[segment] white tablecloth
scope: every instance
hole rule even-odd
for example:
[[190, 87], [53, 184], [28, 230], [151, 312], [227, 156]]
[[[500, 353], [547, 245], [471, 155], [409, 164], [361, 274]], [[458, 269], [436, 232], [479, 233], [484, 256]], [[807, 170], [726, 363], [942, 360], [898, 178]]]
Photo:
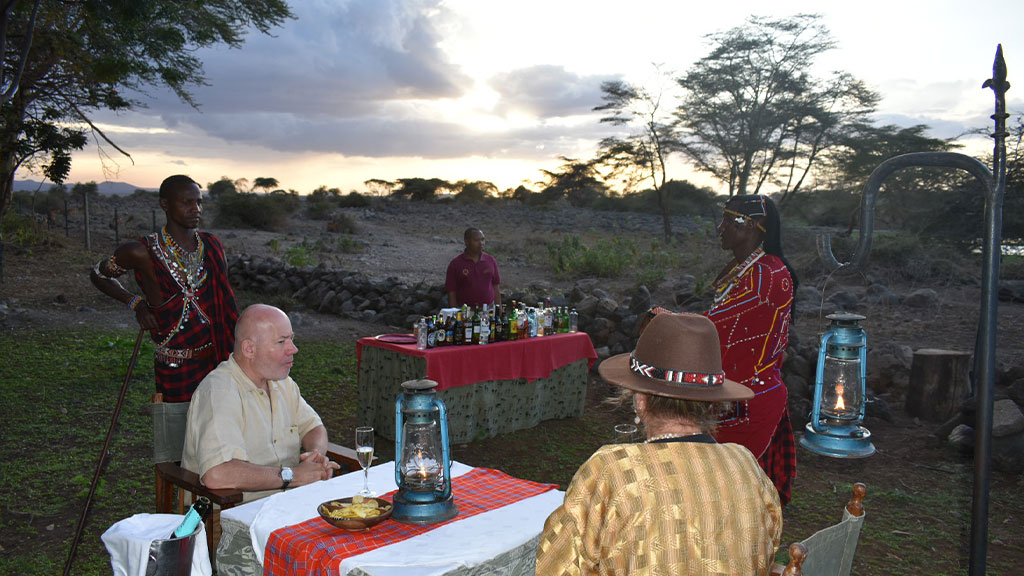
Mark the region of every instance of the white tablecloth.
[[[342, 561], [338, 570], [344, 575], [357, 568], [360, 572], [377, 576], [408, 575], [413, 573], [426, 576], [440, 575], [461, 568], [471, 568], [532, 541], [540, 534], [547, 516], [563, 502], [564, 492], [552, 490], [507, 506], [454, 522], [411, 538]], [[324, 501], [353, 495], [362, 488], [363, 472], [359, 471], [273, 495], [269, 497], [222, 511], [222, 522], [226, 525], [237, 522], [248, 526], [255, 554], [261, 564], [267, 540], [274, 530], [317, 517], [317, 506]], [[397, 489], [394, 477], [394, 461], [369, 468], [369, 487], [381, 495]], [[459, 477], [473, 468], [457, 462], [452, 462], [452, 477]]]

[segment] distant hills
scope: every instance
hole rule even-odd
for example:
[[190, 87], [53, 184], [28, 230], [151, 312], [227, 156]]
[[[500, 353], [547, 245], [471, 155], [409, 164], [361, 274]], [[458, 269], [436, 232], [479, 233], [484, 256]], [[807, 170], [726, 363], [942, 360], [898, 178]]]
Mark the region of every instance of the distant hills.
[[[148, 188], [136, 186], [128, 183], [105, 181], [97, 183], [98, 193], [102, 195], [130, 195], [140, 188], [147, 190], [156, 191], [158, 188]], [[41, 183], [37, 181], [27, 179], [25, 180], [15, 180], [14, 185], [14, 191], [20, 191], [24, 190], [31, 191], [47, 191], [53, 184], [50, 182]], [[74, 184], [65, 184], [65, 190], [70, 190]]]

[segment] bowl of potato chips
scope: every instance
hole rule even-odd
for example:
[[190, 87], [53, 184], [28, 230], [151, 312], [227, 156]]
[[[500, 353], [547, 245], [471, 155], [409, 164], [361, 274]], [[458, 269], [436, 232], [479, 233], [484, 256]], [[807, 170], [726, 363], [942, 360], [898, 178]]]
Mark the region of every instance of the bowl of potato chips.
[[348, 530], [365, 530], [383, 521], [391, 516], [394, 507], [390, 501], [380, 498], [370, 498], [357, 495], [352, 497], [337, 499], [325, 502], [318, 506], [318, 512], [325, 521], [334, 526]]

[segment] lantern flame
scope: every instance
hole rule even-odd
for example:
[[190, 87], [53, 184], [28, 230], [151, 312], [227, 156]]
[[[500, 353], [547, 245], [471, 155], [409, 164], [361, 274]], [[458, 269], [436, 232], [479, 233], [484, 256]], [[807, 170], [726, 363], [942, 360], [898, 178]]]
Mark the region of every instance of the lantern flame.
[[837, 384], [836, 387], [837, 398], [835, 406], [835, 411], [845, 410], [846, 408], [845, 403], [843, 398], [844, 388], [843, 384]]

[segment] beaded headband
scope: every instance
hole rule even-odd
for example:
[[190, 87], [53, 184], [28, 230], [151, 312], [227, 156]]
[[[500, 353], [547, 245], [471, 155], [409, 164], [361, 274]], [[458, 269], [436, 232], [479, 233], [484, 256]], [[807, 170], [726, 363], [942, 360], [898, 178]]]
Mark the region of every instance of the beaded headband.
[[680, 384], [686, 384], [706, 387], [721, 386], [725, 381], [725, 372], [710, 373], [670, 370], [646, 364], [636, 359], [634, 355], [630, 353], [630, 370], [634, 373], [649, 378]]
[[[725, 208], [727, 209], [722, 209], [724, 213], [734, 216], [734, 220], [737, 224], [742, 225], [747, 221], [748, 216], [732, 210]], [[762, 224], [751, 218], [751, 219], [755, 224], [755, 226], [763, 232], [766, 232], [766, 228]]]

